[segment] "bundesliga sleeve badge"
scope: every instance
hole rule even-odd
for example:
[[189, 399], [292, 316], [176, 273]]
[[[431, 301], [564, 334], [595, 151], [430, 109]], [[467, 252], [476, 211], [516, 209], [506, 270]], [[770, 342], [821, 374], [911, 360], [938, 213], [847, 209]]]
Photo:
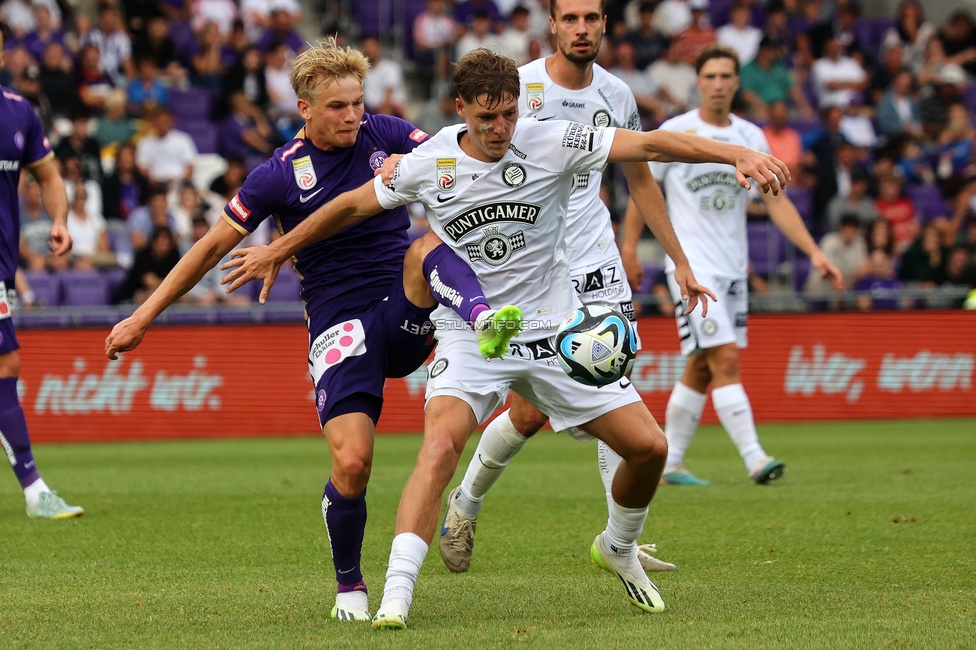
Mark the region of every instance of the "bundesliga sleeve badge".
[[292, 160], [295, 179], [298, 186], [301, 190], [308, 190], [316, 186], [318, 180], [310, 156], [306, 156]]
[[436, 162], [437, 187], [441, 190], [447, 191], [453, 189], [456, 183], [456, 159], [452, 158], [438, 158]]

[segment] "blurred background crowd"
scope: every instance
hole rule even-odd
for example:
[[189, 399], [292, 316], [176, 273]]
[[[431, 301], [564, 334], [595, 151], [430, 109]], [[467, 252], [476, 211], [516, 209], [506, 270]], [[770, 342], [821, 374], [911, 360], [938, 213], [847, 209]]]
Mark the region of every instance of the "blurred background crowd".
[[[21, 262], [32, 291], [24, 292], [26, 305], [110, 304], [143, 301], [186, 249], [210, 227], [249, 173], [303, 125], [288, 78], [292, 57], [325, 34], [337, 34], [341, 42], [363, 49], [373, 64], [364, 87], [367, 111], [401, 116], [430, 133], [458, 121], [450, 82], [451, 63], [473, 48], [488, 47], [523, 63], [551, 53], [548, 0], [385, 0], [302, 3], [297, 0], [124, 0], [87, 5], [65, 0], [4, 0], [0, 13], [11, 28], [0, 83], [28, 99], [36, 108], [53, 143], [69, 196], [68, 228], [76, 243], [70, 260], [46, 256], [49, 219], [41, 205], [38, 188], [25, 180], [21, 189]], [[756, 299], [784, 309], [873, 309], [962, 306], [976, 283], [976, 23], [971, 12], [958, 8], [937, 24], [927, 21], [922, 3], [903, 1], [892, 18], [864, 17], [858, 2], [815, 0], [607, 0], [607, 32], [598, 62], [631, 86], [647, 129], [698, 105], [693, 58], [707, 45], [716, 42], [736, 49], [743, 65], [735, 112], [763, 126], [773, 153], [789, 164], [795, 181], [788, 193], [825, 252], [845, 275], [848, 291], [838, 294], [809, 274], [809, 265], [766, 219], [758, 200], [750, 205], [749, 237]], [[647, 310], [673, 312], [662, 286], [660, 249], [650, 240], [641, 249], [647, 269], [640, 294]], [[621, 174], [606, 173], [604, 195], [613, 215], [621, 215], [628, 195]], [[211, 272], [185, 300], [207, 305], [228, 300]], [[271, 222], [244, 245], [267, 242], [275, 234]], [[423, 208], [414, 206], [414, 229], [424, 231]], [[298, 291], [291, 283], [277, 294], [295, 300]]]

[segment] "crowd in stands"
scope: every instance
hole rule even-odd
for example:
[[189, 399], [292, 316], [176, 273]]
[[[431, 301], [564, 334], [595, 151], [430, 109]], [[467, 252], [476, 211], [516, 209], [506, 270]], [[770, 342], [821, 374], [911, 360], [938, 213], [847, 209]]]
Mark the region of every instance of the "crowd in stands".
[[[866, 18], [851, 0], [606, 0], [607, 32], [598, 62], [627, 83], [634, 92], [646, 129], [698, 105], [693, 59], [709, 43], [735, 48], [742, 65], [735, 112], [762, 125], [774, 154], [789, 164], [795, 177], [790, 194], [812, 232], [861, 298], [854, 306], [867, 309], [938, 303], [903, 296], [900, 288], [976, 287], [976, 21], [962, 8], [937, 25], [926, 20], [923, 6], [914, 0], [900, 3], [895, 19]], [[12, 29], [0, 82], [34, 104], [54, 145], [69, 196], [69, 228], [76, 245], [69, 261], [46, 256], [48, 220], [35, 187], [26, 176], [21, 186], [22, 267], [33, 274], [111, 270], [111, 302], [141, 301], [219, 214], [249, 172], [302, 125], [288, 77], [291, 59], [308, 44], [298, 25], [308, 19], [299, 0], [127, 0], [98, 3], [96, 16], [83, 15], [68, 0], [3, 0], [0, 13]], [[473, 48], [488, 47], [523, 63], [553, 52], [547, 0], [403, 0], [404, 39], [390, 40], [387, 17], [375, 15], [375, 3], [351, 3], [349, 15], [324, 29], [364, 51], [373, 65], [363, 87], [368, 111], [403, 116], [430, 133], [458, 121], [450, 79], [451, 63]], [[750, 232], [757, 283], [790, 265], [795, 290], [817, 297], [828, 308], [842, 305], [802, 263], [787, 255], [756, 201]], [[627, 196], [618, 174], [608, 173], [605, 195], [613, 213], [619, 214]], [[212, 278], [186, 300], [209, 304], [227, 299]], [[246, 243], [260, 243], [276, 235], [269, 226]], [[423, 209], [415, 210], [417, 226], [423, 228]]]

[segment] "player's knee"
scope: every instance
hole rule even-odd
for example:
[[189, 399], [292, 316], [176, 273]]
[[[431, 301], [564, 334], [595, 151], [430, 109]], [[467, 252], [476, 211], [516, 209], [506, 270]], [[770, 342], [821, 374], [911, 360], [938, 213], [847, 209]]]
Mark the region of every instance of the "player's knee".
[[548, 417], [539, 410], [529, 406], [528, 408], [518, 409], [513, 408], [510, 414], [510, 418], [515, 429], [524, 437], [530, 437], [539, 431], [548, 421]]
[[667, 457], [668, 447], [667, 441], [662, 431], [656, 425], [647, 435], [643, 435], [632, 444], [626, 460], [631, 463], [644, 466], [654, 466], [662, 464]]
[[428, 436], [424, 443], [421, 454], [422, 462], [434, 471], [440, 474], [445, 474], [449, 480], [456, 468], [463, 450], [463, 445], [459, 447], [449, 434]]
[[346, 454], [337, 454], [333, 459], [333, 477], [334, 483], [342, 484], [335, 487], [345, 496], [347, 492], [351, 492], [355, 496], [364, 490], [368, 482], [371, 471], [371, 460], [361, 454], [350, 453]]
[[734, 377], [738, 375], [739, 369], [738, 351], [735, 347], [726, 346], [715, 350], [715, 351], [709, 355], [709, 369], [713, 379], [721, 379]]

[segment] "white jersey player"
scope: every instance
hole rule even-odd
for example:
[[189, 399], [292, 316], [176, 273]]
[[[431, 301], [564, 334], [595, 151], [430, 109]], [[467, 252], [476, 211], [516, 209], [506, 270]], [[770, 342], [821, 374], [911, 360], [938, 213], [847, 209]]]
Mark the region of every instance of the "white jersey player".
[[[685, 371], [673, 389], [666, 411], [666, 434], [669, 444], [668, 461], [663, 480], [675, 485], [708, 485], [685, 469], [682, 460], [695, 432], [705, 404], [707, 390], [711, 385], [713, 405], [720, 421], [736, 445], [752, 481], [765, 484], [780, 477], [786, 468], [783, 462], [768, 456], [759, 442], [750, 403], [741, 382], [737, 350], [747, 345], [746, 326], [748, 311], [748, 246], [746, 230], [746, 204], [749, 198], [736, 181], [731, 166], [713, 164], [697, 165], [650, 163], [655, 177], [663, 183], [670, 213], [682, 215], [673, 225], [684, 250], [702, 279], [720, 296], [706, 316], [688, 309], [681, 297], [673, 276], [675, 266], [667, 260], [668, 283], [675, 305], [681, 352], [687, 356]], [[697, 85], [703, 101], [702, 107], [666, 121], [659, 130], [703, 136], [719, 143], [738, 144], [768, 152], [768, 145], [760, 128], [730, 113], [731, 103], [738, 86], [739, 62], [733, 49], [715, 46], [706, 48], [696, 61]], [[771, 221], [811, 260], [812, 267], [840, 288], [840, 274], [821, 252], [786, 195], [763, 195]], [[642, 225], [628, 218], [625, 237], [630, 243], [638, 239]]]
[[[584, 304], [599, 304], [620, 311], [633, 322], [635, 317], [630, 286], [625, 277], [609, 212], [600, 195], [603, 173], [603, 167], [577, 173], [574, 177], [567, 221], [566, 249], [572, 283]], [[624, 82], [595, 63], [591, 65], [593, 79], [586, 87], [576, 90], [556, 84], [547, 71], [547, 59], [538, 59], [519, 68], [522, 90], [519, 102], [520, 115], [534, 117], [541, 121], [554, 119], [569, 120], [598, 127], [616, 127], [640, 131], [641, 121], [633, 94]]]
[[[636, 100], [628, 85], [594, 62], [606, 27], [601, 0], [561, 0], [551, 3], [551, 27], [558, 43], [555, 54], [519, 67], [521, 94], [519, 101], [520, 115], [532, 116], [541, 121], [565, 119], [596, 127], [615, 127], [639, 131], [641, 126]], [[567, 214], [566, 254], [573, 286], [583, 303], [601, 305], [620, 311], [632, 321], [636, 320], [631, 290], [619, 252], [609, 212], [600, 195], [604, 167], [598, 167], [575, 174]], [[468, 571], [472, 554], [475, 524], [485, 496], [526, 441], [544, 426], [548, 417], [515, 394], [508, 409], [496, 417], [486, 428], [460, 485], [450, 495], [438, 546], [445, 565], [454, 572]], [[678, 283], [684, 288], [689, 283], [697, 284], [677, 241], [665, 207], [663, 195], [645, 165], [621, 164], [634, 200], [629, 202], [628, 211], [638, 210], [666, 249], [679, 260]], [[612, 502], [611, 487], [619, 458], [601, 442], [598, 446], [598, 464], [609, 508]], [[652, 557], [653, 545], [642, 545], [637, 555], [647, 571], [675, 570], [675, 566]], [[592, 437], [578, 428], [567, 432], [583, 441]]]
[[417, 577], [434, 534], [440, 502], [466, 442], [477, 426], [501, 403], [510, 387], [550, 416], [559, 428], [581, 426], [624, 456], [613, 483], [613, 500], [606, 530], [597, 535], [589, 553], [596, 563], [621, 578], [631, 604], [647, 612], [663, 611], [664, 602], [637, 560], [636, 543], [667, 456], [663, 434], [629, 381], [596, 389], [576, 383], [561, 370], [555, 357], [553, 335], [566, 312], [580, 304], [570, 284], [565, 258], [565, 216], [573, 175], [615, 161], [684, 160], [734, 162], [745, 185], [747, 174], [775, 192], [785, 180], [785, 166], [770, 156], [739, 147], [726, 147], [680, 134], [640, 133], [560, 121], [518, 120], [519, 80], [514, 62], [483, 48], [466, 54], [455, 66], [454, 80], [460, 94], [456, 104], [465, 126], [445, 129], [402, 159], [388, 188], [380, 179], [339, 196], [267, 248], [238, 251], [231, 288], [258, 276], [270, 282], [283, 261], [306, 244], [331, 235], [389, 206], [423, 200], [433, 230], [458, 254], [467, 257], [492, 305], [522, 301], [525, 328], [513, 341], [510, 354], [487, 364], [466, 324], [446, 312], [437, 324], [438, 348], [429, 370], [424, 438], [415, 468], [402, 493], [383, 598], [372, 627], [404, 629]]

